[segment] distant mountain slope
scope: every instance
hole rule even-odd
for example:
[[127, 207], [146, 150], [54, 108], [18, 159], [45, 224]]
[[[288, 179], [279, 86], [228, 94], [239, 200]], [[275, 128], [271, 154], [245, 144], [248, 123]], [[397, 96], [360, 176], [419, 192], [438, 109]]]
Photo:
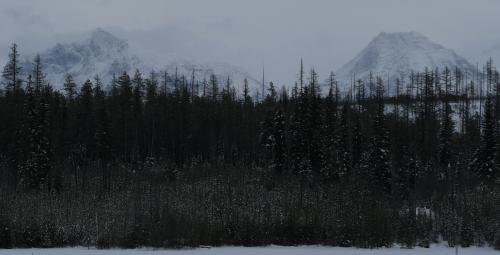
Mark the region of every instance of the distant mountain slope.
[[432, 41], [420, 33], [414, 32], [404, 32], [388, 33], [382, 32], [377, 36], [353, 59], [340, 68], [337, 72], [337, 77], [341, 80], [346, 81], [350, 81], [353, 76], [357, 79], [366, 79], [371, 72], [375, 75], [381, 76], [385, 78], [390, 77], [399, 77], [402, 75], [406, 76], [412, 71], [423, 71], [426, 67], [433, 68], [441, 68], [448, 67], [454, 69], [457, 67], [462, 70], [471, 74], [477, 69], [464, 58], [455, 53], [454, 51]]
[[482, 52], [482, 60], [487, 60], [491, 58], [492, 59], [494, 63], [500, 63], [500, 43], [496, 43], [491, 47], [487, 49]]
[[[213, 73], [217, 75], [221, 81], [225, 81], [229, 77], [240, 85], [245, 77], [250, 80], [250, 85], [256, 86], [259, 82], [251, 77], [248, 73], [236, 67], [226, 64], [217, 63], [208, 65], [184, 60], [165, 60], [161, 62], [157, 60], [142, 58], [131, 52], [129, 45], [126, 41], [116, 37], [110, 33], [102, 29], [98, 28], [91, 33], [90, 38], [82, 42], [78, 42], [67, 44], [63, 44], [59, 43], [53, 47], [40, 53], [41, 58], [48, 81], [57, 87], [62, 86], [64, 79], [67, 74], [71, 74], [79, 84], [83, 83], [86, 79], [91, 79], [98, 74], [105, 83], [109, 82], [114, 74], [119, 75], [125, 71], [132, 75], [138, 68], [146, 76], [152, 71], [162, 72], [167, 71], [172, 75], [176, 70], [181, 74], [191, 77], [192, 71], [195, 70], [195, 75], [197, 79], [203, 79]], [[27, 56], [23, 64], [23, 70], [32, 70], [32, 61], [34, 56]]]

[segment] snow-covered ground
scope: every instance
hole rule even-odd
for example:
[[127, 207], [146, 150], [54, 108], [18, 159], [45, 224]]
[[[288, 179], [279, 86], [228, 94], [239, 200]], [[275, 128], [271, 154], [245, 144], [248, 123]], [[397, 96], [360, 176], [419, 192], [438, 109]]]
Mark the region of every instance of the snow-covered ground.
[[[258, 255], [348, 255], [450, 255], [455, 254], [455, 249], [442, 245], [435, 245], [428, 249], [424, 248], [406, 249], [402, 249], [398, 247], [379, 249], [363, 249], [334, 247], [314, 246], [283, 247], [281, 246], [257, 247], [233, 247], [207, 248], [172, 250], [139, 249], [127, 250], [117, 249], [105, 250], [101, 250], [82, 248], [65, 248], [43, 249], [26, 249], [0, 250], [0, 255]], [[490, 248], [459, 248], [459, 255], [486, 255], [493, 254], [498, 255], [500, 252]]]

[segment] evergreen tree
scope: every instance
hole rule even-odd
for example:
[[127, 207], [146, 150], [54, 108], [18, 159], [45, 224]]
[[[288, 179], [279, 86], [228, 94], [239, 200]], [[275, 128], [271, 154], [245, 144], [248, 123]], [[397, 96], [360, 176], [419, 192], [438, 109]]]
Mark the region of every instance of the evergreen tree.
[[93, 93], [94, 102], [95, 130], [94, 140], [95, 148], [95, 156], [97, 160], [98, 166], [103, 169], [102, 177], [103, 175], [103, 187], [109, 191], [111, 178], [110, 174], [109, 165], [112, 158], [112, 146], [110, 133], [108, 112], [106, 104], [106, 100], [104, 91], [102, 89], [102, 84], [98, 75], [95, 78], [94, 95]]
[[389, 149], [388, 132], [385, 126], [384, 105], [383, 98], [384, 94], [383, 83], [380, 77], [377, 80], [376, 96], [377, 102], [376, 114], [373, 120], [373, 133], [367, 165], [368, 176], [369, 175], [372, 183], [376, 188], [386, 194], [391, 193], [391, 173], [389, 157]]
[[278, 174], [282, 174], [286, 168], [286, 150], [285, 131], [286, 133], [285, 127], [286, 123], [285, 122], [285, 118], [281, 110], [277, 110], [274, 115], [273, 122], [274, 126], [273, 135], [273, 165], [275, 170]]
[[14, 92], [20, 89], [21, 85], [20, 72], [21, 74], [21, 67], [19, 63], [19, 54], [17, 48], [17, 44], [12, 44], [10, 52], [8, 56], [9, 59], [7, 63], [4, 67], [2, 74], [3, 81], [6, 87], [6, 90]]
[[269, 84], [268, 93], [266, 97], [266, 101], [272, 103], [276, 102], [278, 96], [277, 93], [276, 89], [273, 82], [270, 82]]
[[42, 61], [39, 54], [37, 54], [34, 59], [33, 64], [32, 76], [34, 84], [34, 87], [35, 93], [40, 93], [40, 92], [45, 84], [45, 75], [43, 72]]
[[63, 87], [66, 93], [66, 95], [69, 101], [73, 101], [77, 93], [76, 90], [77, 85], [70, 74], [67, 74], [65, 78], [65, 83], [64, 81]]
[[131, 80], [129, 75], [125, 72], [119, 77], [117, 82], [118, 88], [117, 112], [117, 116], [112, 116], [117, 121], [113, 125], [113, 129], [117, 129], [116, 135], [116, 139], [115, 143], [120, 145], [120, 152], [124, 155], [126, 160], [130, 159], [131, 153], [133, 148], [132, 147], [135, 133], [133, 131], [134, 126], [133, 115], [133, 89]]
[[158, 94], [158, 81], [156, 77], [156, 73], [152, 72], [151, 73], [149, 79], [146, 79], [146, 102], [150, 104], [154, 103], [155, 100]]
[[109, 131], [109, 126], [108, 113], [107, 111], [105, 93], [102, 89], [102, 84], [98, 75], [95, 78], [94, 95], [93, 93], [94, 101], [94, 109], [95, 115], [96, 129], [94, 139], [96, 154], [98, 160], [105, 164], [111, 159], [111, 141]]
[[158, 81], [154, 72], [151, 72], [149, 79], [146, 80], [146, 92], [145, 115], [145, 123], [150, 127], [148, 136], [149, 146], [149, 157], [153, 157], [156, 147], [157, 142], [156, 142], [158, 130], [158, 125], [160, 116], [158, 116], [158, 106], [159, 108], [158, 101]]
[[141, 132], [143, 120], [143, 107], [144, 87], [144, 83], [141, 72], [137, 70], [132, 81], [133, 87], [133, 103], [132, 107], [133, 113], [133, 126], [134, 152], [136, 159], [140, 155], [142, 155], [141, 148], [145, 148], [142, 144], [144, 141]]
[[[450, 95], [452, 91], [451, 90], [452, 81], [451, 76], [451, 72], [447, 66], [443, 71], [441, 77], [442, 83], [444, 87], [444, 91], [440, 91], [442, 90], [441, 87], [439, 93], [444, 94], [445, 100], [449, 100]], [[436, 80], [438, 80], [437, 78]]]
[[351, 110], [349, 103], [345, 102], [342, 108], [340, 119], [339, 131], [337, 131], [340, 137], [338, 138], [339, 144], [338, 142], [336, 161], [337, 161], [336, 165], [338, 170], [335, 176], [341, 177], [353, 174], [351, 171], [352, 170], [350, 142], [350, 124], [349, 117]]
[[78, 152], [86, 154], [91, 155], [94, 147], [94, 134], [95, 130], [94, 119], [94, 114], [93, 95], [94, 93], [92, 81], [88, 80], [82, 85], [78, 99], [79, 107], [77, 118], [78, 126], [78, 136], [80, 148]]
[[141, 72], [137, 70], [132, 81], [133, 87], [133, 106], [136, 117], [142, 112], [142, 102], [144, 91], [144, 84]]
[[250, 94], [248, 81], [246, 77], [244, 80], [243, 98], [245, 107], [246, 106], [249, 106], [252, 102]]
[[28, 142], [25, 162], [21, 170], [21, 175], [20, 182], [27, 190], [39, 190], [45, 188], [49, 188], [49, 175], [52, 168], [51, 147], [48, 135], [48, 124], [47, 120], [48, 114], [48, 104], [43, 100], [38, 99], [35, 89], [33, 87], [34, 83], [29, 75], [27, 85], [26, 111], [27, 121], [27, 131]]
[[321, 152], [322, 136], [321, 128], [322, 122], [321, 116], [320, 93], [320, 89], [318, 80], [318, 76], [315, 70], [313, 68], [310, 72], [309, 83], [307, 90], [306, 96], [308, 97], [307, 110], [307, 132], [308, 150], [309, 154], [308, 157], [311, 163], [311, 168], [316, 177], [319, 172], [320, 172], [322, 163]]
[[357, 113], [355, 117], [354, 122], [355, 122], [354, 127], [352, 133], [353, 138], [352, 145], [352, 160], [353, 168], [358, 169], [363, 158], [363, 153], [365, 146], [363, 132], [361, 129], [361, 123], [359, 115], [361, 113]]
[[[12, 44], [10, 52], [8, 56], [8, 61], [3, 70], [2, 75], [2, 83], [4, 84], [5, 88], [4, 100], [0, 100], [0, 107], [4, 110], [0, 117], [0, 139], [2, 143], [0, 146], [3, 150], [8, 152], [7, 155], [10, 164], [14, 169], [18, 167], [22, 160], [21, 142], [22, 136], [19, 131], [23, 120], [23, 114], [18, 113], [23, 110], [23, 103], [24, 92], [22, 88], [21, 73], [21, 67], [19, 64], [19, 54], [17, 50], [17, 44]], [[15, 173], [10, 173], [14, 183], [17, 182], [16, 178], [17, 174]], [[0, 89], [0, 95], [2, 94]]]
[[306, 179], [310, 180], [311, 174], [311, 166], [309, 156], [309, 144], [307, 135], [309, 130], [308, 125], [311, 123], [308, 123], [308, 103], [307, 88], [304, 88], [296, 101], [295, 109], [291, 116], [289, 134], [290, 132], [290, 142], [291, 146], [290, 151], [290, 160], [294, 173]]
[[118, 86], [118, 79], [117, 79], [115, 74], [113, 74], [112, 79], [110, 83], [110, 97], [114, 99], [118, 98], [119, 91]]
[[324, 178], [328, 180], [337, 177], [335, 171], [337, 168], [336, 162], [337, 148], [339, 142], [339, 138], [337, 134], [337, 106], [338, 102], [334, 95], [335, 85], [335, 80], [333, 72], [330, 77], [330, 87], [328, 95], [325, 100], [325, 104], [323, 108], [322, 115], [322, 127], [321, 125], [323, 141], [321, 148], [322, 158], [322, 169], [321, 171]]
[[[443, 111], [443, 115], [441, 129], [439, 139], [440, 142], [439, 147], [439, 160], [442, 171], [438, 178], [443, 179], [448, 179], [448, 175], [450, 174], [452, 159], [452, 153], [451, 144], [453, 131], [454, 127], [452, 117], [452, 112], [451, 107], [448, 102], [445, 102]], [[447, 97], [447, 94], [444, 96]]]
[[493, 117], [493, 106], [492, 97], [487, 97], [484, 108], [484, 118], [482, 124], [482, 128], [481, 145], [472, 160], [471, 165], [473, 169], [480, 177], [482, 182], [492, 182], [498, 180], [498, 168], [496, 164], [496, 159], [497, 147], [496, 140], [495, 125]]
[[210, 77], [209, 84], [210, 88], [210, 92], [209, 97], [211, 97], [211, 100], [215, 102], [216, 100], [217, 102], [219, 92], [218, 85], [217, 76], [216, 78], [215, 74], [211, 74]]

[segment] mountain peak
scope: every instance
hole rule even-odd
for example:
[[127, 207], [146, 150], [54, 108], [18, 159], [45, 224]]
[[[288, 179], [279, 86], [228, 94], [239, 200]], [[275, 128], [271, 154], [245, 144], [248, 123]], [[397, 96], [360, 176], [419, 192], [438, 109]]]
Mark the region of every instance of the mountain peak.
[[92, 49], [97, 51], [108, 50], [113, 50], [122, 51], [128, 48], [128, 46], [127, 42], [123, 40], [118, 38], [109, 32], [101, 28], [96, 28], [91, 34], [89, 41], [89, 44]]
[[405, 32], [380, 32], [377, 36], [376, 38], [391, 37], [404, 37], [408, 38], [410, 37], [423, 38], [427, 38], [422, 34], [418, 32], [414, 31], [407, 31]]
[[391, 45], [401, 47], [415, 47], [415, 46], [427, 48], [445, 48], [440, 45], [431, 41], [431, 40], [422, 34], [414, 31], [408, 32], [392, 32], [390, 33], [382, 32], [377, 36], [373, 39], [369, 45], [374, 46], [376, 45], [384, 47], [384, 46]]
[[[40, 54], [48, 81], [56, 85], [62, 85], [67, 74], [71, 74], [77, 83], [82, 83], [91, 78], [97, 75], [105, 82], [110, 80], [114, 74], [120, 74], [124, 72], [132, 73], [138, 70], [145, 72], [164, 70], [172, 73], [178, 69], [179, 74], [183, 74], [192, 75], [192, 72], [196, 69], [197, 80], [215, 73], [221, 77], [227, 78], [229, 76], [241, 81], [246, 78], [255, 84], [260, 83], [242, 70], [236, 67], [228, 65], [219, 65], [216, 63], [199, 63], [181, 60], [161, 62], [153, 59], [141, 58], [133, 53], [133, 49], [129, 48], [127, 42], [117, 37], [101, 28], [98, 28], [91, 32], [89, 37], [85, 40], [81, 42], [65, 43], [67, 44], [58, 43], [54, 46], [44, 51]], [[34, 56], [26, 56], [23, 62], [23, 70], [32, 70], [33, 66], [32, 60]]]
[[475, 68], [464, 58], [455, 53], [454, 51], [432, 41], [424, 35], [414, 31], [409, 32], [400, 32], [388, 33], [384, 32], [380, 33], [353, 59], [339, 69], [337, 73], [339, 78], [348, 82], [353, 75], [358, 79], [366, 79], [370, 73], [385, 77], [389, 76], [392, 77], [408, 76], [411, 71], [419, 72], [423, 71], [426, 67], [433, 68], [453, 68], [457, 67], [463, 71], [470, 72]]
[[433, 42], [428, 38], [424, 35], [418, 32], [411, 31], [409, 32], [394, 32], [390, 33], [382, 32], [375, 37], [372, 41], [374, 43], [379, 43], [402, 44], [407, 44], [405, 45], [414, 44], [421, 44], [431, 46], [429, 45], [436, 46], [441, 46]]

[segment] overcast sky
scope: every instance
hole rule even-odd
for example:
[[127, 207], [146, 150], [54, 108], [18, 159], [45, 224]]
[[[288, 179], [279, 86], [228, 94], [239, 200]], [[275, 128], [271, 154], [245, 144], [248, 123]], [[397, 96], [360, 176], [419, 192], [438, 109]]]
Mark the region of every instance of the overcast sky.
[[57, 41], [67, 42], [80, 40], [97, 27], [101, 27], [129, 40], [134, 47], [166, 56], [173, 54], [179, 57], [209, 61], [225, 62], [240, 66], [257, 76], [264, 64], [267, 77], [280, 82], [288, 82], [296, 77], [298, 62], [302, 56], [307, 67], [315, 66], [323, 78], [331, 70], [335, 70], [352, 58], [379, 32], [418, 31], [435, 41], [455, 50], [473, 62], [483, 61], [481, 54], [486, 50], [500, 43], [500, 0], [301, 0], [84, 0], [0, 0], [0, 49], [3, 60], [10, 42], [18, 42], [21, 51], [29, 53], [46, 49]]

